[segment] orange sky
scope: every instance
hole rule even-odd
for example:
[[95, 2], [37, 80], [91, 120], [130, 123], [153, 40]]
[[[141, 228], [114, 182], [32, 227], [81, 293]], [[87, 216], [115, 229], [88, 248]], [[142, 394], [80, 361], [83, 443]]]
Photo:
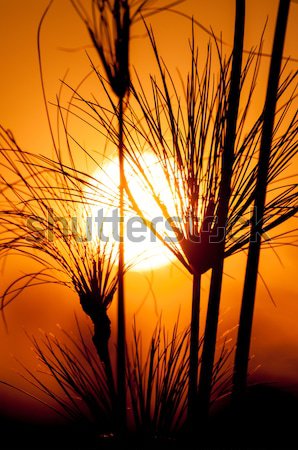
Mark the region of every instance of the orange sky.
[[[51, 144], [43, 104], [37, 60], [36, 38], [38, 22], [47, 4], [47, 0], [0, 0], [0, 28], [1, 32], [0, 49], [1, 70], [0, 81], [0, 123], [13, 130], [20, 144], [26, 149], [51, 155]], [[253, 335], [252, 352], [255, 356], [251, 364], [252, 369], [260, 365], [258, 375], [265, 374], [270, 380], [292, 382], [297, 381], [298, 365], [298, 327], [297, 248], [284, 248], [277, 251], [284, 265], [282, 266], [272, 251], [266, 250], [262, 254], [260, 271], [267, 283], [276, 303], [276, 308], [272, 303], [263, 285], [259, 282]], [[76, 297], [67, 290], [55, 287], [27, 291], [6, 311], [10, 334], [6, 334], [0, 321], [0, 340], [1, 344], [0, 377], [17, 384], [19, 379], [10, 369], [17, 366], [11, 358], [11, 352], [34, 367], [28, 342], [24, 336], [23, 327], [31, 333], [37, 332], [38, 328], [54, 331], [56, 323], [61, 323], [65, 328], [73, 326], [73, 311], [79, 311]], [[84, 28], [70, 6], [68, 0], [55, 0], [42, 32], [42, 45], [43, 63], [48, 99], [53, 100], [59, 88], [59, 81], [69, 68], [68, 80], [74, 87], [90, 69], [84, 50], [68, 51], [90, 44]], [[153, 326], [158, 314], [162, 313], [166, 322], [170, 325], [180, 309], [182, 322], [186, 324], [190, 314], [191, 279], [181, 268], [169, 266], [152, 273], [131, 272], [127, 276], [127, 316], [129, 321], [144, 301], [137, 317], [140, 329], [147, 327], [149, 316]], [[185, 70], [189, 59], [187, 38], [190, 34], [190, 23], [178, 16], [161, 14], [151, 20], [161, 53], [171, 68]], [[238, 318], [245, 259], [243, 255], [229, 258], [225, 266], [225, 277], [219, 336], [235, 328]], [[207, 27], [211, 25], [216, 35], [223, 33], [223, 41], [232, 43], [234, 1], [211, 0], [207, 2], [199, 0], [186, 0], [183, 11], [193, 15]], [[264, 52], [270, 52], [278, 2], [274, 0], [247, 0], [246, 48], [257, 45], [267, 16], [269, 20], [265, 37]], [[148, 75], [148, 70], [153, 66], [152, 53], [140, 27], [136, 28], [132, 49], [132, 62], [142, 77]], [[298, 5], [292, 3], [285, 49], [285, 55], [298, 58], [297, 41]], [[8, 261], [4, 282], [27, 269], [27, 264], [21, 258]], [[0, 411], [14, 409], [5, 390], [0, 401]], [[259, 81], [260, 92], [264, 92], [268, 62], [263, 64]], [[209, 279], [209, 273], [203, 279], [203, 309], [206, 304]], [[203, 31], [198, 31], [199, 45], [206, 46], [207, 38]], [[84, 142], [95, 145], [95, 136], [84, 136]], [[148, 282], [152, 282], [156, 298], [148, 293]], [[19, 405], [25, 405], [28, 400], [18, 395], [17, 400]], [[293, 68], [297, 68], [297, 63], [291, 63]], [[235, 330], [230, 333], [235, 338]]]

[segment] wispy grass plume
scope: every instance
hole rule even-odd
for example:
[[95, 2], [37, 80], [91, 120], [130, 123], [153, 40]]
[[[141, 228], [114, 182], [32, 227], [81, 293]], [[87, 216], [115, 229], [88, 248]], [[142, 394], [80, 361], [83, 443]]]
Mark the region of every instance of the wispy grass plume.
[[[0, 248], [2, 258], [14, 254], [21, 255], [38, 264], [40, 269], [17, 278], [5, 289], [1, 297], [1, 311], [4, 312], [5, 308], [26, 288], [49, 283], [54, 283], [69, 287], [77, 294], [83, 310], [91, 320], [94, 328], [93, 342], [106, 370], [112, 395], [114, 391], [114, 384], [108, 346], [111, 330], [108, 310], [117, 289], [117, 272], [115, 262], [116, 255], [112, 248], [98, 238], [91, 239], [87, 220], [91, 200], [94, 196], [98, 182], [71, 167], [63, 169], [60, 162], [55, 162], [23, 151], [18, 145], [10, 131], [0, 128], [1, 148], [1, 165], [6, 174], [5, 178], [1, 176], [1, 194], [2, 210], [0, 222], [1, 227]], [[103, 191], [98, 196], [98, 200], [106, 201]], [[82, 187], [89, 187], [89, 197]]]

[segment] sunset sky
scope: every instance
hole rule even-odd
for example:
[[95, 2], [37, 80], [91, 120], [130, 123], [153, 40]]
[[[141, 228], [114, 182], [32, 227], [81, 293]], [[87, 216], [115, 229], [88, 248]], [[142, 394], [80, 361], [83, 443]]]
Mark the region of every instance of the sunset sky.
[[[47, 5], [48, 0], [0, 0], [0, 59], [1, 63], [0, 88], [0, 124], [12, 130], [22, 148], [49, 156], [53, 155], [41, 88], [37, 49], [37, 30], [39, 21]], [[251, 371], [256, 371], [252, 379], [264, 379], [297, 388], [298, 358], [298, 318], [297, 247], [277, 248], [278, 258], [272, 250], [263, 250], [261, 257], [260, 272], [274, 299], [275, 306], [271, 300], [263, 283], [259, 280], [253, 333]], [[56, 323], [67, 329], [74, 327], [74, 312], [82, 316], [76, 295], [60, 287], [52, 286], [27, 290], [6, 310], [8, 333], [0, 320], [0, 378], [19, 386], [25, 386], [15, 371], [18, 367], [12, 355], [33, 369], [36, 365], [25, 332], [38, 335], [40, 329], [56, 333]], [[91, 49], [87, 33], [68, 0], [55, 0], [44, 23], [41, 39], [43, 68], [47, 99], [53, 102], [67, 71], [67, 83], [76, 87], [91, 68], [85, 50], [98, 63], [95, 52]], [[190, 319], [191, 278], [181, 266], [175, 263], [150, 271], [131, 271], [126, 275], [128, 331], [135, 313], [138, 326], [148, 337], [161, 313], [165, 323], [171, 325], [180, 311], [181, 325], [186, 325]], [[191, 32], [191, 22], [177, 14], [163, 13], [150, 19], [161, 54], [174, 74], [178, 68], [183, 75], [189, 66], [189, 39]], [[220, 317], [219, 340], [231, 339], [230, 345], [234, 345], [242, 290], [245, 265], [245, 255], [237, 255], [226, 260], [223, 298]], [[223, 39], [226, 44], [223, 49], [229, 54], [233, 38], [234, 14], [234, 0], [212, 0], [208, 1], [186, 0], [180, 10], [196, 19]], [[267, 18], [268, 22], [264, 38], [263, 53], [270, 53], [278, 3], [276, 0], [247, 0], [247, 11], [245, 49], [257, 46]], [[150, 45], [142, 25], [135, 26], [132, 47], [131, 62], [147, 87], [149, 72], [156, 70]], [[29, 410], [33, 418], [40, 414], [49, 415], [38, 404], [21, 395], [0, 387], [0, 412], [24, 416], [27, 403], [35, 406]], [[284, 55], [298, 59], [298, 4], [292, 2]], [[12, 255], [3, 266], [1, 290], [18, 275], [32, 269], [27, 259]], [[263, 58], [259, 76], [255, 108], [261, 105], [265, 94], [269, 58]], [[99, 149], [103, 144], [96, 135], [78, 127], [77, 131], [82, 142], [94, 149]], [[203, 292], [202, 321], [204, 319], [210, 276], [208, 272], [203, 278]], [[196, 36], [198, 45], [204, 53], [209, 38], [204, 31], [197, 29]], [[290, 173], [297, 172], [298, 164], [297, 156]], [[297, 68], [297, 62], [288, 62], [288, 70]], [[94, 94], [96, 87], [94, 83], [85, 88]], [[294, 228], [296, 222], [292, 220], [283, 229]], [[89, 166], [82, 155], [78, 155], [80, 163]], [[111, 318], [115, 313], [115, 301], [110, 310]]]

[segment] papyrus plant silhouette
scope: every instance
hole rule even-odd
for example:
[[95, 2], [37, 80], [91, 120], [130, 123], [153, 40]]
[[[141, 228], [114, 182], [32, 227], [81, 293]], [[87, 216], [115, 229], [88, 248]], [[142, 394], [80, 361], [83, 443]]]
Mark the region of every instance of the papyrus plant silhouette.
[[[239, 112], [241, 89], [241, 81], [245, 25], [245, 16], [246, 4], [245, 0], [236, 0], [235, 26], [234, 35], [234, 43], [232, 57], [228, 102], [226, 110], [226, 117], [224, 118], [226, 131], [223, 143], [222, 156], [222, 173], [220, 181], [217, 216], [218, 227], [225, 230], [228, 219], [228, 212], [231, 198], [232, 186], [231, 187], [235, 154], [235, 148], [237, 136], [237, 125], [239, 117]], [[226, 240], [222, 239], [221, 243], [217, 248], [217, 256], [212, 269], [211, 281], [203, 346], [199, 386], [199, 405], [201, 416], [204, 419], [207, 415], [210, 402], [212, 383], [212, 377], [215, 353], [221, 291], [224, 266], [224, 259]]]
[[[23, 255], [38, 264], [40, 268], [16, 279], [6, 288], [1, 297], [1, 312], [26, 288], [51, 283], [66, 286], [76, 292], [83, 310], [91, 320], [93, 325], [93, 342], [105, 370], [107, 386], [109, 386], [111, 399], [114, 400], [114, 380], [108, 344], [111, 332], [110, 320], [108, 316], [108, 310], [117, 289], [117, 269], [115, 263], [115, 252], [103, 242], [88, 239], [89, 232], [86, 222], [91, 201], [81, 187], [85, 175], [70, 167], [63, 170], [60, 162], [54, 162], [24, 151], [19, 147], [10, 131], [0, 128], [1, 147], [0, 162], [2, 168], [6, 173], [5, 177], [1, 176], [1, 200], [2, 206], [1, 221], [0, 252], [2, 258], [14, 254]], [[90, 195], [100, 195], [104, 203], [104, 193], [98, 194], [90, 176], [83, 185], [89, 187]]]
[[[281, 77], [281, 69], [284, 45], [290, 6], [290, 0], [280, 0], [271, 59], [266, 97], [264, 109], [264, 115], [262, 127], [262, 136], [260, 146], [257, 180], [254, 196], [254, 215], [252, 223], [245, 278], [242, 301], [235, 357], [233, 391], [234, 399], [240, 399], [245, 393], [247, 382], [247, 375], [249, 359], [249, 355], [257, 281], [258, 275], [261, 246], [264, 233], [265, 222], [264, 218], [266, 207], [266, 196], [270, 179], [270, 167], [275, 134], [274, 129], [274, 124], [277, 120], [276, 115], [277, 104], [279, 99], [279, 92], [278, 88]], [[297, 126], [296, 129], [296, 141], [294, 145], [297, 152]], [[296, 206], [293, 211], [297, 212], [297, 201]]]
[[118, 329], [117, 352], [117, 383], [119, 407], [119, 426], [123, 431], [125, 427], [126, 417], [125, 356], [125, 311], [124, 288], [124, 201], [125, 187], [123, 127], [125, 107], [129, 97], [130, 77], [130, 51], [131, 29], [132, 25], [139, 20], [166, 9], [171, 6], [181, 3], [181, 0], [166, 3], [158, 10], [152, 0], [91, 0], [91, 10], [90, 14], [79, 0], [70, 0], [86, 27], [94, 47], [98, 54], [110, 87], [117, 100], [117, 104], [113, 103], [113, 108], [117, 116], [118, 124], [117, 142], [119, 162], [119, 213], [121, 220], [119, 226], [119, 234], [120, 238], [119, 247], [118, 282]]
[[120, 196], [119, 203], [119, 213], [121, 220], [119, 228], [119, 234], [120, 238], [119, 247], [118, 280], [118, 326], [117, 349], [117, 383], [119, 426], [123, 431], [126, 421], [126, 392], [125, 369], [125, 316], [124, 293], [124, 223], [122, 219], [124, 215], [124, 166], [123, 143], [123, 124], [124, 102], [129, 90], [130, 80], [129, 57], [130, 36], [132, 20], [130, 2], [118, 0], [111, 1], [107, 0], [92, 0], [92, 17], [88, 19], [88, 14], [84, 9], [81, 3], [73, 0], [72, 3], [86, 26], [94, 46], [98, 54], [112, 90], [118, 101], [116, 108], [118, 121], [118, 137], [117, 141], [119, 162], [119, 178], [120, 182], [119, 189]]

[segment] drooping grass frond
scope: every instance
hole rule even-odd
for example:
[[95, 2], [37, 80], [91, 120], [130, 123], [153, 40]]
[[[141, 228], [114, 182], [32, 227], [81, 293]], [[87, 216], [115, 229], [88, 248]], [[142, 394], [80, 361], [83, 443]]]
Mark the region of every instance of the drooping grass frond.
[[[113, 266], [115, 257], [111, 249], [96, 236], [91, 235], [91, 227], [86, 220], [90, 211], [90, 203], [95, 201], [95, 192], [100, 181], [93, 179], [91, 175], [84, 181], [84, 173], [63, 170], [59, 164], [21, 150], [15, 141], [11, 133], [1, 128], [1, 165], [7, 176], [1, 176], [1, 201], [2, 205], [1, 218], [2, 233], [1, 238], [1, 251], [3, 255], [12, 252], [18, 252], [31, 258], [40, 263], [45, 271], [53, 271], [56, 281], [73, 289], [79, 294], [94, 295], [105, 307], [109, 306], [115, 291], [116, 281], [113, 275]], [[10, 303], [8, 291], [6, 296], [2, 300], [2, 308]], [[98, 204], [105, 204], [102, 190], [98, 199]], [[89, 186], [89, 192], [83, 190], [83, 186]]]
[[[226, 230], [217, 229], [216, 223], [219, 189], [222, 172], [222, 147], [225, 136], [225, 119], [227, 114], [231, 58], [225, 59], [219, 49], [216, 63], [209, 47], [202, 71], [200, 71], [200, 59], [192, 41], [191, 48], [191, 69], [187, 79], [183, 97], [178, 92], [175, 82], [160, 56], [153, 35], [149, 32], [160, 73], [160, 81], [151, 76], [151, 95], [143, 90], [141, 80], [132, 87], [131, 105], [125, 111], [125, 143], [127, 162], [131, 167], [143, 190], [151, 195], [162, 216], [166, 218], [179, 218], [171, 223], [171, 232], [158, 234], [186, 268], [192, 272], [199, 271], [203, 272], [211, 268], [217, 242], [226, 232], [226, 257], [248, 246], [257, 169], [257, 163], [263, 119], [262, 110], [251, 126], [249, 112], [253, 105], [260, 60], [252, 55], [247, 57], [243, 70], [241, 88], [243, 98], [237, 123], [235, 156], [233, 166], [232, 189]], [[296, 213], [297, 184], [293, 178], [286, 184], [283, 179], [297, 151], [297, 114], [295, 109], [297, 72], [284, 77], [279, 88], [279, 106], [276, 115], [273, 149], [271, 153], [269, 177], [270, 200], [265, 211], [266, 223], [265, 232], [269, 232], [277, 225]], [[117, 131], [111, 118], [116, 112], [101, 109], [100, 104], [95, 101], [89, 102], [81, 97], [79, 101], [88, 107], [88, 122], [97, 121], [114, 144], [117, 139]], [[129, 198], [131, 205], [144, 220], [147, 225], [152, 228], [152, 219], [143, 204], [139, 206], [131, 194]], [[162, 175], [168, 188], [166, 193], [159, 191], [155, 181], [156, 166], [162, 170]], [[144, 153], [154, 155], [155, 161], [149, 166], [144, 157]], [[211, 238], [212, 246], [205, 244]], [[128, 193], [130, 184], [126, 180]], [[104, 82], [97, 72], [100, 82]], [[281, 209], [281, 201], [286, 208]]]
[[[115, 270], [115, 259], [117, 255], [110, 243], [101, 242], [99, 229], [97, 234], [92, 233], [92, 225], [88, 220], [91, 199], [104, 202], [105, 193], [96, 191], [100, 182], [72, 167], [62, 166], [61, 162], [56, 162], [23, 151], [18, 145], [10, 132], [1, 127], [0, 133], [1, 145], [1, 166], [6, 175], [1, 177], [1, 225], [0, 248], [2, 258], [14, 254], [23, 255], [38, 264], [40, 268], [13, 281], [3, 292], [1, 298], [1, 307], [2, 311], [26, 288], [46, 283], [55, 283], [68, 287], [77, 293], [83, 310], [91, 318], [94, 328], [93, 341], [100, 357], [108, 367], [112, 384], [112, 374], [108, 352], [108, 342], [111, 331], [107, 311], [112, 301], [117, 288], [117, 274]], [[88, 190], [83, 190], [87, 186]]]
[[[129, 156], [143, 180], [146, 187], [151, 192], [164, 215], [170, 218], [173, 214], [163, 201], [162, 193], [157, 192], [154, 183], [154, 167], [148, 168], [143, 165], [142, 156], [143, 148], [150, 149], [155, 155], [163, 170], [175, 203], [174, 215], [182, 219], [177, 234], [179, 244], [171, 244], [175, 253], [181, 253], [194, 272], [200, 268], [203, 272], [212, 266], [212, 247], [216, 247], [216, 237], [221, 235], [214, 222], [217, 218], [219, 186], [222, 175], [221, 157], [222, 147], [225, 137], [225, 119], [227, 114], [229, 85], [229, 69], [230, 61], [221, 60], [220, 82], [215, 86], [211, 84], [211, 55], [208, 53], [204, 74], [199, 76], [197, 54], [192, 50], [192, 72], [188, 79], [186, 91], [186, 101], [184, 106], [169, 73], [159, 57], [156, 47], [153, 40], [156, 57], [159, 62], [162, 83], [158, 84], [155, 79], [151, 79], [154, 104], [150, 104], [143, 91], [139, 92], [134, 91], [136, 99], [143, 112], [144, 120], [140, 121], [135, 116], [131, 121], [138, 135], [134, 143], [131, 139], [128, 145]], [[244, 220], [253, 203], [257, 166], [257, 156], [259, 148], [263, 116], [262, 112], [251, 128], [245, 124], [254, 90], [258, 71], [259, 62], [257, 60], [251, 82], [249, 75], [252, 60], [250, 57], [243, 72], [242, 91], [246, 88], [245, 81], [250, 82], [247, 104], [242, 107], [242, 113], [238, 119], [237, 142], [233, 167], [232, 188], [228, 219], [226, 226], [226, 256], [241, 248], [240, 242], [247, 245], [250, 227], [250, 220]], [[270, 163], [270, 187], [277, 183], [297, 152], [297, 114], [294, 107], [297, 73], [286, 79], [280, 88], [280, 98], [286, 97], [276, 116], [275, 140]], [[297, 189], [297, 185], [294, 181], [290, 183], [279, 183], [279, 194], [272, 190], [272, 199], [266, 208], [266, 223], [268, 232], [272, 229], [275, 221], [281, 214], [281, 198], [285, 208], [282, 213], [295, 214]], [[211, 235], [214, 244], [204, 249], [204, 243]], [[144, 143], [142, 148], [137, 140]]]

